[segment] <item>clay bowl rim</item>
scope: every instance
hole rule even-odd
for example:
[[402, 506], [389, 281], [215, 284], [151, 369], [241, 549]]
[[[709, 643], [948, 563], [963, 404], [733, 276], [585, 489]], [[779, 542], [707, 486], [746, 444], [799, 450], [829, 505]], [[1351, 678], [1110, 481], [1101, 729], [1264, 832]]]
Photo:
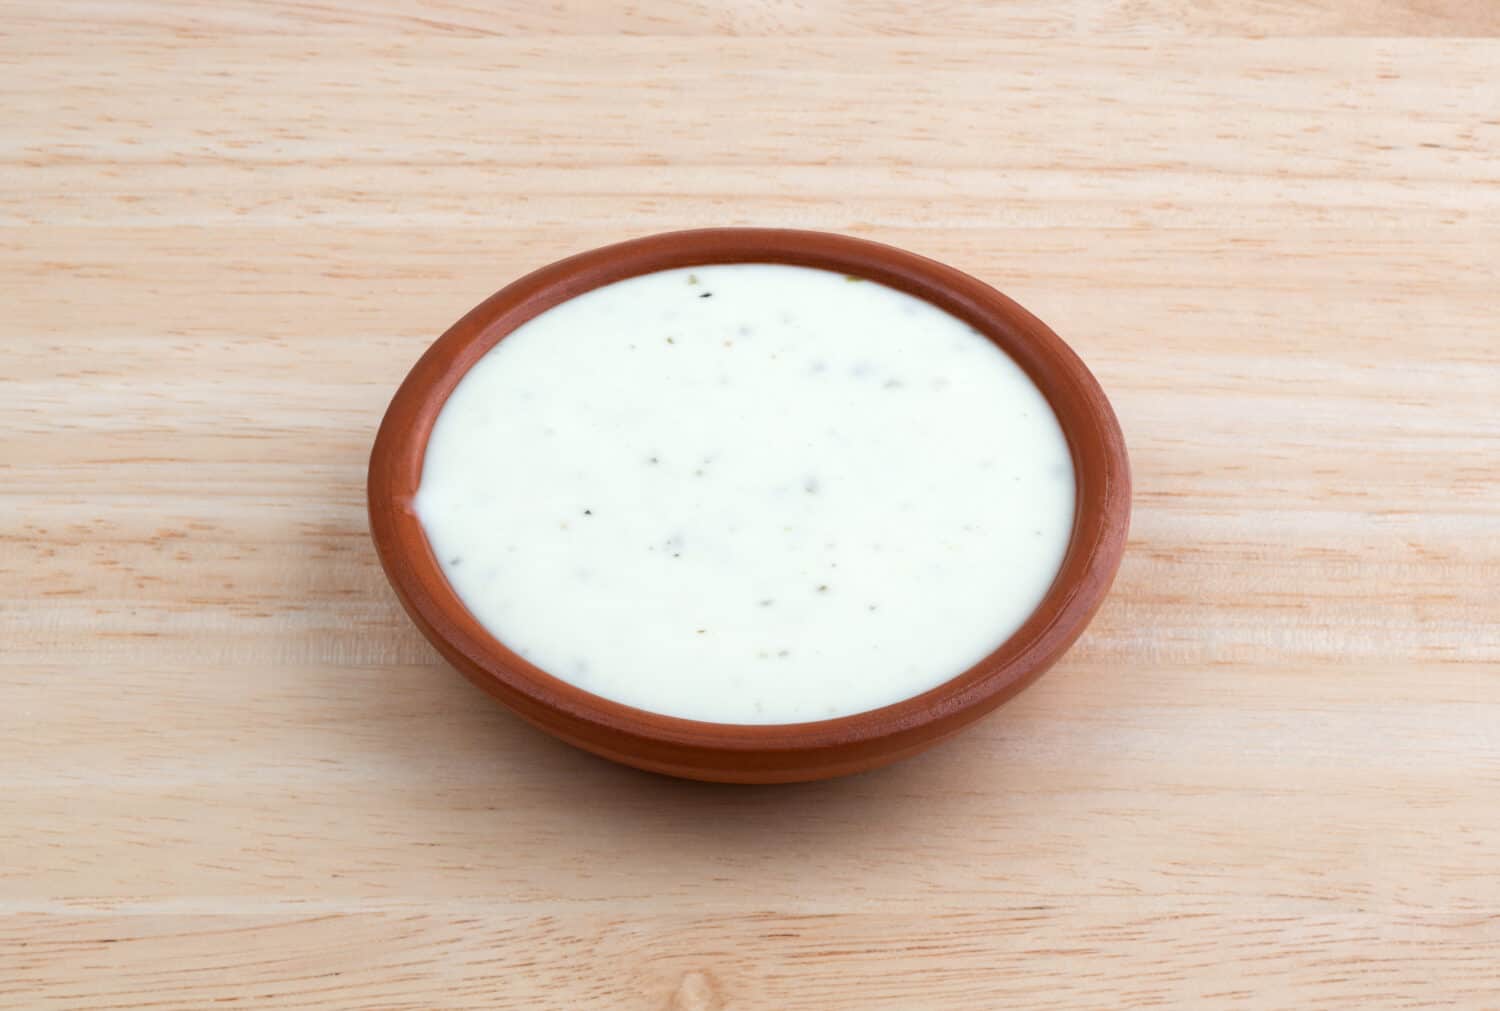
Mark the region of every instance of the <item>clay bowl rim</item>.
[[[536, 270], [490, 296], [448, 329], [422, 356], [399, 387], [382, 421], [371, 455], [368, 488], [371, 532], [388, 579], [418, 628], [460, 671], [523, 717], [575, 745], [638, 767], [703, 778], [761, 781], [810, 778], [879, 765], [924, 748], [998, 706], [1047, 670], [1079, 636], [1108, 592], [1124, 550], [1130, 511], [1130, 475], [1123, 436], [1107, 398], [1086, 366], [1051, 329], [1001, 292], [953, 267], [895, 247], [839, 234], [788, 229], [714, 228], [652, 235], [580, 253]], [[1060, 572], [1039, 607], [1008, 640], [968, 670], [919, 695], [874, 710], [818, 721], [783, 724], [729, 724], [666, 716], [605, 699], [546, 673], [509, 650], [473, 619], [444, 577], [412, 507], [432, 423], [454, 387], [481, 356], [518, 326], [549, 308], [598, 286], [657, 270], [740, 262], [772, 262], [820, 268], [878, 281], [934, 303], [971, 324], [1014, 358], [1047, 397], [1067, 436], [1078, 481], [1074, 530]]]

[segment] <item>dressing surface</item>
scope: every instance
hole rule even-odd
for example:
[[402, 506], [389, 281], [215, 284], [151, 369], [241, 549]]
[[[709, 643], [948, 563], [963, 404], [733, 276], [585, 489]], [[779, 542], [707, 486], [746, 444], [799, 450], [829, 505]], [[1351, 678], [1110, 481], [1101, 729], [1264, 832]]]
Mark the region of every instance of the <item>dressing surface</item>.
[[904, 292], [846, 274], [777, 264], [737, 264], [666, 271], [621, 281], [577, 296], [525, 323], [473, 365], [443, 405], [428, 439], [416, 508], [440, 566], [465, 606], [496, 638], [551, 675], [626, 705], [681, 718], [736, 724], [800, 723], [863, 712], [908, 699], [959, 675], [997, 648], [1036, 610], [1058, 573], [1073, 530], [1075, 483], [1068, 443], [1046, 399], [1019, 365], [965, 321]]

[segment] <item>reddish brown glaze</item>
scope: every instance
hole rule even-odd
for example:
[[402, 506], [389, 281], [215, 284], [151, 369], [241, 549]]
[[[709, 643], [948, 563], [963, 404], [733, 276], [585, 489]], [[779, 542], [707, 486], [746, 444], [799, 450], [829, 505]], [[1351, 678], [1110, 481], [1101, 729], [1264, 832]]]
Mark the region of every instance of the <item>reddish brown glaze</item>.
[[[729, 228], [661, 234], [593, 250], [547, 266], [511, 284], [473, 309], [432, 345], [399, 388], [383, 420], [371, 455], [368, 490], [372, 535], [385, 572], [414, 623], [453, 665], [523, 718], [577, 747], [643, 769], [700, 780], [757, 783], [815, 780], [872, 768], [921, 751], [996, 708], [1052, 666], [1082, 632], [1108, 591], [1124, 550], [1130, 510], [1130, 478], [1123, 436], [1105, 395], [1084, 364], [1047, 326], [997, 290], [951, 267], [893, 247], [834, 234], [790, 230]], [[923, 694], [880, 709], [819, 722], [756, 726], [707, 723], [659, 715], [601, 698], [547, 674], [503, 646], [470, 615], [442, 575], [412, 506], [430, 430], [447, 397], [474, 362], [519, 325], [571, 296], [635, 275], [698, 264], [776, 261], [868, 277], [925, 299], [966, 320], [1006, 351], [1027, 372], [1051, 403], [1071, 447], [1077, 480], [1077, 510], [1072, 540], [1058, 576], [1037, 611], [1007, 642], [966, 672]]]

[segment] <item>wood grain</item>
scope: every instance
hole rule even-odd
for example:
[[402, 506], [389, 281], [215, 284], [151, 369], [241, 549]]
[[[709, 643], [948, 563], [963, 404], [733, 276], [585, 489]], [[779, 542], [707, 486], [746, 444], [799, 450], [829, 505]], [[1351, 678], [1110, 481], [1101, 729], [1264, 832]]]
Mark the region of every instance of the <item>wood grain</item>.
[[[1438, 0], [1091, 0], [1003, 4], [770, 2], [736, 4], [188, 3], [6, 3], [0, 38], [0, 1007], [635, 1008], [1500, 1008], [1500, 323], [1500, 40], [1495, 5]], [[368, 546], [362, 500], [365, 458], [382, 409], [409, 364], [447, 323], [506, 280], [566, 253], [649, 231], [717, 224], [814, 226], [902, 244], [989, 279], [1050, 322], [1089, 361], [1114, 400], [1132, 450], [1137, 492], [1132, 542], [1114, 594], [1073, 654], [1010, 707], [928, 756], [864, 777], [794, 788], [724, 789], [652, 778], [590, 759], [520, 726], [443, 665], [400, 614]]]

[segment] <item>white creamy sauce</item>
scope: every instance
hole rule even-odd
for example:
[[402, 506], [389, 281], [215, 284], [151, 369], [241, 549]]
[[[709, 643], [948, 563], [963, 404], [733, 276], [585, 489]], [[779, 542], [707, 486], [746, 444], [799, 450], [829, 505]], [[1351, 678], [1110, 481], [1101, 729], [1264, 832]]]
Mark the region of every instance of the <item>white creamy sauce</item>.
[[479, 361], [452, 392], [431, 433], [415, 508], [448, 580], [476, 619], [511, 649], [562, 680], [623, 704], [683, 718], [745, 724], [802, 722], [867, 711], [921, 693], [966, 670], [1008, 638], [1037, 607], [1060, 568], [1074, 521], [1075, 476], [1065, 436], [1043, 395], [1011, 359], [962, 320], [903, 292], [837, 273], [783, 265], [736, 264], [667, 271], [610, 284], [561, 304], [519, 327]]

